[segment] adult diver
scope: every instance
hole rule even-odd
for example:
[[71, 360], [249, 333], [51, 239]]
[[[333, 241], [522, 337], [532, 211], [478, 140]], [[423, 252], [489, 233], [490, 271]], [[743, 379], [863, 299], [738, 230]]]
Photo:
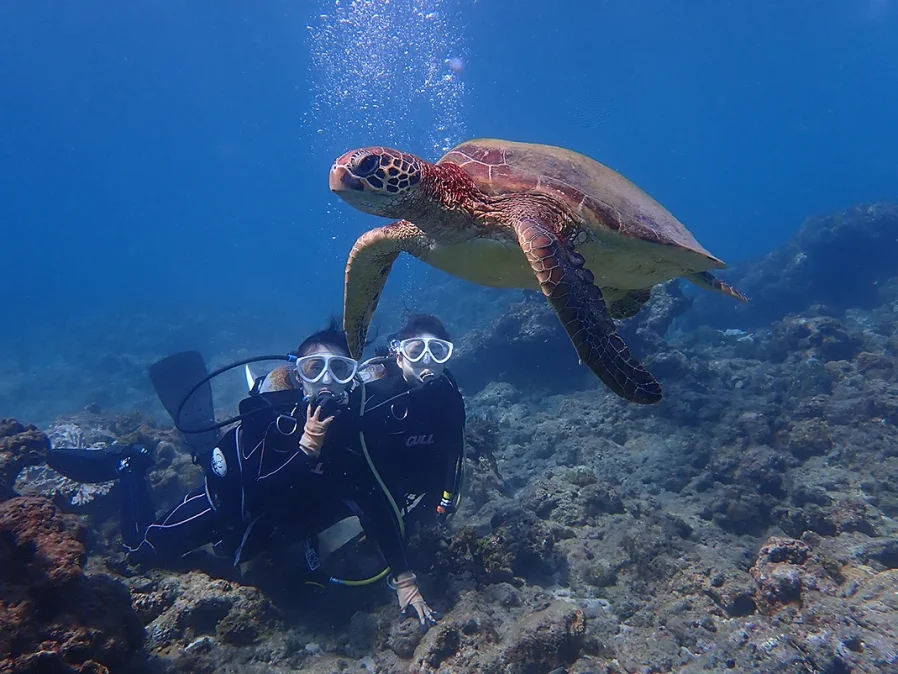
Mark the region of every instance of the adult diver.
[[[150, 376], [162, 401], [190, 442], [195, 461], [204, 468], [205, 481], [162, 517], [156, 518], [146, 473], [153, 460], [146, 448], [116, 445], [103, 450], [53, 449], [47, 462], [62, 473], [85, 483], [120, 479], [123, 495], [123, 540], [131, 563], [168, 564], [209, 543], [236, 565], [278, 545], [303, 541], [308, 571], [332, 582], [344, 582], [321, 574], [314, 535], [348, 516], [357, 515], [365, 533], [379, 545], [404, 614], [411, 605], [424, 629], [438, 618], [422, 598], [406, 552], [404, 517], [416, 500], [416, 509], [445, 519], [457, 504], [463, 467], [464, 406], [456, 384], [443, 368], [454, 350], [443, 325], [432, 316], [415, 316], [396, 334], [389, 357], [379, 359], [384, 367], [399, 373], [355, 386], [360, 365], [350, 357], [345, 334], [333, 325], [308, 337], [289, 358], [291, 364], [257, 380], [250, 395], [240, 403], [238, 416], [216, 424], [214, 420], [210, 379], [228, 367], [207, 375], [202, 357], [194, 351], [174, 355], [152, 366]], [[221, 437], [218, 429], [236, 421], [236, 425]]]

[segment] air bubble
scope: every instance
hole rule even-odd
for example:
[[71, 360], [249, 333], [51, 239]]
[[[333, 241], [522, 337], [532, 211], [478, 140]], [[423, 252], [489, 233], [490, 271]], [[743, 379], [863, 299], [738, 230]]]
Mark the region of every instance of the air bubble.
[[446, 60], [446, 63], [449, 67], [454, 73], [459, 73], [463, 71], [465, 67], [465, 63], [463, 58], [459, 57], [453, 57]]
[[466, 138], [465, 113], [466, 92], [464, 80], [458, 76], [464, 68], [464, 46], [461, 4], [470, 0], [352, 0], [322, 5], [321, 24], [309, 30], [312, 65], [311, 73], [314, 104], [308, 118], [313, 127], [326, 130], [319, 137], [327, 152], [340, 153], [351, 147], [370, 144], [375, 131], [377, 141], [422, 154], [433, 160]]

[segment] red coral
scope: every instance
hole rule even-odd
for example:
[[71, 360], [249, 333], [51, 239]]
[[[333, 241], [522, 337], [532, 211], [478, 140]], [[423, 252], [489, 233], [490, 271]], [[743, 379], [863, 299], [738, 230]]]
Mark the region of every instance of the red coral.
[[0, 674], [8, 672], [100, 672], [127, 664], [142, 642], [142, 628], [131, 607], [129, 591], [110, 576], [84, 574], [85, 548], [82, 541], [84, 529], [73, 516], [62, 514], [48, 499], [40, 497], [18, 497], [0, 504]]

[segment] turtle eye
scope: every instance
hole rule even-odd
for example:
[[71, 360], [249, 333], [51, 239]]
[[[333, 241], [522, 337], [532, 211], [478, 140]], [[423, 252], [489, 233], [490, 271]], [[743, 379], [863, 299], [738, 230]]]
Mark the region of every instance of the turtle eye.
[[364, 177], [369, 175], [375, 171], [379, 165], [379, 160], [377, 156], [372, 154], [369, 154], [356, 163], [354, 174], [355, 173], [360, 176]]

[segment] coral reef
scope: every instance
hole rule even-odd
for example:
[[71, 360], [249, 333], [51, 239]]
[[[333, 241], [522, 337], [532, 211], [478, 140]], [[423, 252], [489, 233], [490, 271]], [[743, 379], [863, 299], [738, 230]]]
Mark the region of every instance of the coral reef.
[[143, 634], [136, 616], [131, 609], [128, 590], [121, 583], [106, 575], [85, 573], [84, 528], [71, 516], [64, 515], [48, 500], [38, 497], [17, 497], [0, 504], [0, 672], [40, 673], [45, 672], [95, 672], [122, 671], [139, 656]]
[[[410, 549], [423, 594], [444, 618], [424, 635], [413, 620], [400, 620], [394, 594], [383, 584], [359, 588], [304, 589], [294, 576], [296, 549], [250, 565], [243, 577], [214, 578], [204, 572], [126, 570], [133, 611], [145, 629], [148, 672], [362, 672], [385, 674], [446, 672], [610, 674], [740, 672], [861, 674], [898, 671], [898, 337], [898, 272], [885, 256], [894, 253], [896, 207], [880, 203], [809, 221], [794, 240], [759, 263], [728, 276], [756, 301], [751, 307], [736, 307], [726, 298], [681, 292], [677, 283], [660, 286], [639, 315], [619, 327], [665, 387], [665, 400], [650, 408], [628, 404], [608, 392], [581, 366], [542, 297], [526, 294], [493, 322], [462, 337], [452, 369], [465, 391], [469, 415], [467, 440], [470, 474], [461, 512], [449, 527], [410, 525]], [[4, 593], [42, 586], [48, 573], [71, 574], [82, 584], [95, 576], [82, 571], [84, 550], [67, 519], [45, 500], [26, 499], [35, 533], [60, 561], [31, 575], [3, 576]], [[157, 449], [157, 468], [151, 476], [159, 493], [183, 494], [186, 484], [175, 475], [190, 465], [175, 433], [135, 415], [128, 420], [60, 419], [60, 424], [105, 428], [119, 439], [133, 432]], [[18, 424], [0, 440], [0, 455], [10, 467], [40, 462], [41, 435]], [[91, 650], [76, 661], [59, 632], [56, 657], [82, 667], [133, 652], [134, 641], [120, 651]], [[2, 576], [12, 558], [26, 557], [18, 533], [1, 535]], [[836, 262], [865, 260], [865, 269], [841, 269], [833, 283], [819, 281]], [[25, 641], [5, 647], [2, 655], [35, 653], [27, 628]], [[119, 567], [99, 545], [90, 564]], [[60, 507], [76, 509], [69, 499], [60, 499]], [[0, 530], [20, 520], [10, 515]]]
[[[140, 444], [154, 452], [154, 467], [150, 474], [157, 500], [157, 509], [165, 510], [202, 479], [202, 470], [190, 464], [189, 451], [177, 432], [162, 426], [155, 420], [136, 411], [107, 414], [95, 408], [89, 408], [77, 413], [59, 417], [47, 428], [46, 437], [54, 448], [101, 449], [111, 444]], [[62, 507], [87, 514], [96, 522], [118, 519], [120, 512], [119, 500], [115, 482], [84, 484], [65, 477], [45, 464], [35, 461], [22, 468], [15, 479], [15, 489], [18, 494], [46, 496]]]
[[213, 579], [203, 573], [193, 571], [180, 575], [166, 575], [154, 572], [149, 578], [135, 577], [129, 580], [134, 608], [146, 629], [148, 649], [156, 655], [157, 666], [176, 671], [191, 671], [214, 651], [223, 660], [243, 658], [249, 660], [257, 658], [274, 664], [282, 660], [285, 665], [298, 665], [303, 659], [289, 648], [296, 643], [297, 636], [291, 635], [280, 614], [259, 590], [222, 579]]
[[[494, 382], [510, 383], [520, 388], [531, 389], [535, 386], [543, 391], [557, 393], [569, 390], [579, 390], [590, 386], [592, 375], [579, 366], [573, 353], [569, 338], [558, 321], [555, 314], [540, 292], [523, 291], [523, 296], [485, 327], [472, 329], [459, 342], [453, 362], [453, 370], [468, 392], [477, 391]], [[663, 344], [663, 338], [673, 321], [690, 307], [691, 302], [678, 287], [678, 281], [655, 286], [649, 301], [634, 318], [617, 322], [620, 331], [637, 353], [650, 353]]]
[[16, 496], [14, 485], [17, 476], [23, 468], [43, 463], [50, 446], [47, 437], [33, 425], [23, 425], [15, 419], [3, 418], [0, 422], [0, 501]]
[[762, 326], [814, 304], [823, 304], [840, 313], [851, 308], [871, 309], [881, 303], [880, 286], [895, 275], [895, 260], [898, 255], [898, 205], [887, 201], [860, 205], [826, 216], [809, 218], [787, 244], [773, 251], [760, 260], [738, 264], [723, 275], [753, 300], [750, 305], [726, 306], [713, 296], [697, 298], [694, 310], [687, 319], [688, 325], [705, 324], [720, 328]]
[[[632, 408], [601, 392], [538, 397], [507, 384], [493, 384], [468, 400], [472, 410], [490, 406], [500, 429], [499, 471], [518, 490], [511, 499], [497, 490], [468, 502], [474, 526], [457, 533], [447, 548], [470, 551], [471, 564], [461, 555], [437, 569], [440, 576], [461, 568], [476, 584], [507, 583], [524, 589], [538, 584], [571, 602], [586, 614], [586, 643], [601, 642], [602, 671], [792, 671], [877, 672], [898, 669], [898, 619], [885, 596], [896, 591], [896, 527], [889, 518], [895, 511], [895, 447], [898, 440], [898, 381], [894, 370], [897, 284], [883, 283], [884, 304], [871, 312], [851, 311], [841, 321], [812, 305], [764, 330], [720, 332], [709, 328], [674, 337], [649, 362], [664, 375], [668, 400], [651, 410]], [[536, 516], [542, 522], [504, 531], [504, 521]], [[588, 671], [593, 654], [583, 651], [571, 671]]]

